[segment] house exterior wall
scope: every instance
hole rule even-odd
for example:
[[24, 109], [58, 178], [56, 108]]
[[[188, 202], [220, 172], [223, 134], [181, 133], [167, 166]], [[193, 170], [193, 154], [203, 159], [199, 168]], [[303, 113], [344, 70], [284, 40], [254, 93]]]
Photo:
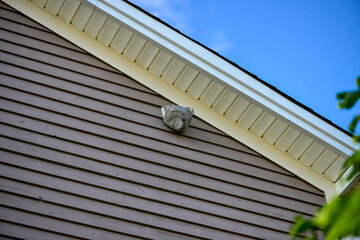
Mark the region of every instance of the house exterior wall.
[[171, 131], [162, 123], [160, 107], [170, 102], [58, 36], [0, 2], [0, 110], [0, 236], [30, 239], [221, 239], [287, 239], [288, 230], [296, 213], [311, 216], [324, 199], [322, 192], [204, 122], [195, 117], [186, 133], [180, 135]]

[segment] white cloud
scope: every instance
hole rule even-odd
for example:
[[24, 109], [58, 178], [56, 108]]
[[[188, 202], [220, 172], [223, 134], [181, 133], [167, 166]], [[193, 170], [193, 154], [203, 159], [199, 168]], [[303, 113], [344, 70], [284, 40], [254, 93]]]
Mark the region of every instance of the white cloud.
[[191, 34], [193, 31], [192, 25], [188, 23], [189, 16], [188, 11], [190, 7], [187, 0], [177, 0], [173, 1], [165, 0], [132, 0], [130, 1], [157, 17], [166, 22], [177, 29], [186, 34]]
[[[196, 23], [192, 22], [193, 15], [199, 14], [194, 12], [194, 11], [191, 7], [191, 1], [187, 0], [130, 0], [130, 1], [164, 21], [170, 25], [196, 40], [203, 39], [205, 44], [210, 48], [217, 52], [222, 53], [232, 48], [233, 46], [232, 42], [227, 38], [223, 29], [213, 29], [205, 28], [205, 32], [200, 26], [196, 27]], [[216, 15], [216, 9], [213, 1], [209, 2], [208, 8], [209, 14]]]
[[227, 38], [224, 32], [224, 30], [219, 30], [215, 29], [211, 32], [210, 36], [209, 47], [210, 48], [219, 53], [223, 53], [228, 50], [232, 48], [233, 46], [232, 42]]

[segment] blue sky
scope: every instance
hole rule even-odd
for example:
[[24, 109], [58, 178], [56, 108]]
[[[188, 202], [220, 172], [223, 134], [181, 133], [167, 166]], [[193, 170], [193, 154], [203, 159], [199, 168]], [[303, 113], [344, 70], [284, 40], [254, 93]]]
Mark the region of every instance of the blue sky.
[[341, 91], [355, 89], [355, 78], [360, 75], [360, 0], [193, 0], [130, 0], [130, 1], [163, 20], [185, 34], [217, 52], [280, 90], [346, 130], [354, 114], [360, 113], [359, 105], [349, 111], [338, 109], [335, 94]]

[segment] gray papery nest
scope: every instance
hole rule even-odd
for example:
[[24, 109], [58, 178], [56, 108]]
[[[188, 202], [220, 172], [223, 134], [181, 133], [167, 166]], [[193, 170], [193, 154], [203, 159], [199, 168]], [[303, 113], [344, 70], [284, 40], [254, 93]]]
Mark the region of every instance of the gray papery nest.
[[161, 108], [163, 117], [163, 120], [164, 124], [173, 130], [179, 133], [185, 132], [189, 126], [191, 122], [192, 117], [194, 113], [193, 109], [187, 108], [189, 107], [185, 107], [174, 105], [166, 105]]

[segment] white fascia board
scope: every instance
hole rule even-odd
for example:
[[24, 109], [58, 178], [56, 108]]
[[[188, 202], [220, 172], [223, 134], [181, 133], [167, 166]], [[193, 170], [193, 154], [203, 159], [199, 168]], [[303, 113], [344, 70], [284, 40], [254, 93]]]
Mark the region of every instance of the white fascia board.
[[350, 166], [345, 172], [342, 176], [335, 184], [337, 195], [342, 195], [347, 193], [360, 177], [360, 173], [357, 173], [352, 179], [348, 180], [347, 179], [353, 169], [353, 166]]
[[119, 0], [88, 0], [98, 8], [127, 25], [148, 38], [179, 56], [198, 68], [202, 69], [211, 76], [238, 91], [291, 122], [317, 138], [343, 153], [344, 157], [351, 155], [355, 150], [352, 138], [343, 132], [281, 95], [254, 78], [203, 47], [175, 31], [127, 3]]

